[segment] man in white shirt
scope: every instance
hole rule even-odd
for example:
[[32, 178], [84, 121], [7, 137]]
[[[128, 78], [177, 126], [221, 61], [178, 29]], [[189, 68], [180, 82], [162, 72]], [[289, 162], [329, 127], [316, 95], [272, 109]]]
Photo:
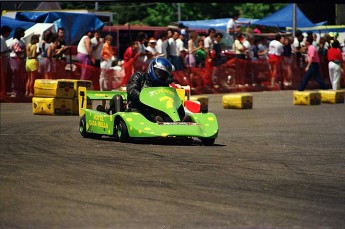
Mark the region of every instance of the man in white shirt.
[[169, 38], [168, 42], [169, 42], [170, 53], [169, 58], [168, 58], [173, 65], [175, 69], [175, 71], [183, 70], [183, 61], [181, 56], [181, 52], [177, 41], [179, 37], [180, 33], [179, 31], [175, 30], [173, 34], [173, 37]]
[[167, 41], [168, 43], [167, 37], [167, 33], [166, 31], [162, 31], [160, 34], [160, 37], [157, 41], [156, 48], [159, 53], [159, 56], [162, 57], [167, 58]]
[[104, 41], [103, 37], [102, 39], [98, 31], [95, 31], [94, 36], [91, 40], [92, 54], [95, 59], [95, 65], [93, 66], [100, 68], [101, 56], [101, 54], [104, 42]]
[[233, 39], [234, 41], [235, 39], [235, 34], [239, 32], [240, 32], [240, 28], [238, 26], [238, 21], [237, 21], [240, 15], [241, 14], [237, 12], [233, 14], [231, 19], [227, 22], [227, 31]]

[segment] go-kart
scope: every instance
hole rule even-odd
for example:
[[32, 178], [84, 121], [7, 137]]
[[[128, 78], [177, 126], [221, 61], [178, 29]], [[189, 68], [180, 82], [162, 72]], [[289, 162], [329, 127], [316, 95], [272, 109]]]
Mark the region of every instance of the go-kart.
[[[129, 142], [136, 139], [165, 138], [174, 139], [189, 138], [200, 138], [202, 145], [213, 145], [218, 135], [218, 124], [216, 116], [212, 113], [207, 112], [191, 113], [189, 115], [188, 121], [182, 121], [183, 119], [179, 114], [179, 109], [183, 103], [175, 88], [169, 87], [151, 87], [142, 89], [140, 96], [140, 101], [154, 110], [159, 112], [167, 121], [151, 121], [142, 114], [138, 112], [128, 111], [126, 104], [127, 96], [126, 92], [106, 91], [88, 91], [84, 88], [79, 88], [79, 99], [81, 119], [80, 118], [79, 131], [83, 137], [99, 138], [104, 135], [116, 137], [122, 142]], [[89, 100], [109, 100], [109, 108], [105, 108], [99, 105], [96, 110], [86, 108]]]

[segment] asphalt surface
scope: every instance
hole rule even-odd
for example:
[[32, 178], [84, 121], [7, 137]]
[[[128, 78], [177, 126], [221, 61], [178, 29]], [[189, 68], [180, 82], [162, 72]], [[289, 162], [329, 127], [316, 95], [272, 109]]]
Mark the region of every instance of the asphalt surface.
[[153, 142], [119, 143], [116, 139], [106, 138], [99, 140], [82, 138], [78, 130], [79, 116], [54, 116], [32, 115], [31, 103], [1, 103], [1, 119], [0, 136], [1, 142], [0, 165], [0, 228], [132, 228], [136, 229], [213, 228], [345, 228], [345, 104], [325, 104], [310, 106], [293, 106], [292, 91], [252, 92], [254, 100], [253, 109], [222, 109], [222, 94], [209, 95], [209, 111], [216, 114], [220, 126], [219, 135], [213, 147], [201, 146], [199, 140], [185, 143]]

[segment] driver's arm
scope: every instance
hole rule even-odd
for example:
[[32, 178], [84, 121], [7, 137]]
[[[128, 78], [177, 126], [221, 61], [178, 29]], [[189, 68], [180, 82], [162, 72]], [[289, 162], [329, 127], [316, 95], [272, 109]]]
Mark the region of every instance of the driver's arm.
[[129, 99], [133, 101], [133, 100], [138, 101], [139, 101], [139, 97], [142, 85], [142, 83], [143, 75], [138, 72], [135, 72], [130, 78], [128, 81], [127, 86], [127, 92]]

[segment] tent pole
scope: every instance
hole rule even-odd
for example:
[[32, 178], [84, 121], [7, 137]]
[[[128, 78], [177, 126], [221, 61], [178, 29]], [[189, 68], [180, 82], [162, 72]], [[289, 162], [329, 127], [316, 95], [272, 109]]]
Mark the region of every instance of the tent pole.
[[292, 14], [293, 18], [293, 26], [292, 30], [293, 34], [292, 34], [294, 39], [296, 31], [296, 3], [293, 3], [293, 13], [292, 11], [293, 15]]

